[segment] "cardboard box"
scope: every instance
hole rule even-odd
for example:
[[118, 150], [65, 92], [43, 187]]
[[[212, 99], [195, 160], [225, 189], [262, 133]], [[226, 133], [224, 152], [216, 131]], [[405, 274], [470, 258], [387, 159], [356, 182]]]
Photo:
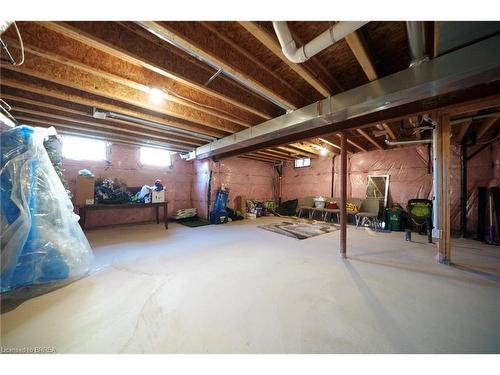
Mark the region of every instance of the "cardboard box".
[[152, 203], [163, 202], [165, 202], [165, 190], [157, 191], [153, 190], [152, 193]]
[[77, 176], [76, 183], [75, 205], [82, 207], [88, 204], [92, 204], [94, 200], [95, 190], [95, 177], [87, 176]]
[[246, 208], [246, 200], [247, 200], [246, 196], [240, 195], [234, 199], [234, 203], [235, 211], [239, 211], [245, 218]]

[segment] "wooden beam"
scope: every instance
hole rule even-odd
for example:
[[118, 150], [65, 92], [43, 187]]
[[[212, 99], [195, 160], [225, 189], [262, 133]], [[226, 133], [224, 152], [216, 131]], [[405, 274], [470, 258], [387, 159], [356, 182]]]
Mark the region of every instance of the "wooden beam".
[[[335, 143], [324, 138], [314, 138], [308, 141], [308, 143], [309, 143], [319, 147], [326, 148], [329, 152], [337, 154], [341, 153], [340, 152], [340, 146]], [[351, 153], [353, 152], [349, 151], [347, 152]]]
[[7, 78], [4, 73], [1, 83], [2, 85], [40, 95], [76, 103], [90, 107], [100, 108], [99, 109], [123, 114], [134, 117], [156, 122], [161, 124], [212, 136], [217, 137], [221, 137], [227, 134], [214, 129], [198, 126], [193, 126], [179, 121], [166, 119], [163, 117], [133, 110], [104, 101], [100, 100], [94, 99], [92, 95], [88, 96], [72, 94], [66, 91], [62, 91], [58, 88], [53, 88], [46, 84], [40, 85], [30, 82], [26, 82], [15, 79]]
[[356, 31], [344, 37], [350, 48], [363, 70], [365, 74], [370, 81], [376, 80], [378, 77], [373, 60], [371, 57], [370, 53], [366, 47], [366, 44], [363, 40], [362, 35]]
[[[36, 108], [42, 108], [56, 111], [59, 113], [65, 113], [69, 115], [75, 115], [88, 117], [93, 119], [91, 112], [80, 111], [65, 107], [59, 106], [44, 102], [24, 98], [2, 93], [2, 99], [10, 99], [9, 103], [18, 103], [31, 105]], [[179, 139], [189, 144], [198, 145], [205, 143], [205, 141], [203, 141], [198, 138], [188, 135], [180, 135], [167, 130], [160, 129], [149, 126], [111, 118], [110, 118], [105, 120], [108, 122], [127, 126], [133, 129], [142, 129], [148, 132], [154, 131], [152, 132], [165, 134], [165, 137], [172, 136], [177, 137], [171, 139]], [[22, 106], [17, 106], [18, 109], [21, 110], [26, 108]], [[17, 105], [13, 104], [13, 109]]]
[[292, 154], [296, 154], [300, 156], [301, 157], [314, 158], [318, 155], [312, 153], [303, 151], [303, 150], [292, 147], [289, 145], [287, 146], [277, 146], [276, 148], [284, 151], [289, 152]]
[[274, 161], [272, 161], [249, 155], [245, 155], [247, 154], [238, 156], [240, 158], [248, 159], [250, 160], [263, 162], [270, 163], [274, 163]]
[[34, 54], [25, 52], [25, 63], [21, 66], [15, 66], [8, 64], [2, 64], [2, 69], [10, 70], [23, 73], [33, 77], [45, 80], [111, 99], [139, 107], [148, 110], [153, 111], [184, 120], [192, 122], [211, 128], [233, 133], [243, 129], [240, 126], [204, 113], [191, 109], [187, 110], [184, 106], [174, 102], [163, 99], [157, 103], [152, 103], [149, 93], [142, 91], [112, 80], [69, 65], [64, 64], [38, 56]]
[[47, 127], [54, 126], [57, 130], [59, 128], [76, 130], [76, 134], [80, 133], [85, 134], [99, 134], [105, 137], [114, 138], [118, 138], [120, 137], [124, 139], [129, 140], [136, 142], [141, 142], [145, 144], [153, 144], [162, 145], [166, 147], [170, 147], [174, 150], [179, 151], [190, 151], [193, 149], [188, 147], [176, 145], [169, 142], [162, 142], [155, 140], [138, 139], [137, 137], [129, 136], [101, 130], [95, 129], [82, 128], [81, 126], [76, 126], [50, 121], [49, 122], [34, 118], [30, 117], [22, 116], [18, 116], [17, 118], [24, 121], [28, 124], [36, 126], [42, 126]]
[[451, 131], [449, 115], [444, 114], [439, 116], [438, 131], [438, 145], [437, 149], [438, 167], [437, 179], [438, 193], [437, 202], [439, 222], [438, 255], [438, 259], [439, 263], [449, 264], [451, 260], [451, 227], [450, 204], [450, 139]]
[[491, 117], [493, 118], [488, 118], [483, 120], [478, 126], [476, 132], [476, 138], [479, 139], [484, 136], [491, 127], [496, 123], [499, 118], [500, 117]]
[[133, 130], [96, 122], [97, 121], [88, 121], [50, 113], [37, 111], [18, 107], [16, 106], [12, 106], [12, 112], [16, 113], [14, 117], [18, 118], [17, 113], [23, 114], [20, 116], [29, 115], [33, 115], [42, 117], [41, 121], [46, 121], [48, 122], [56, 120], [75, 124], [75, 126], [79, 125], [82, 129], [86, 129], [88, 126], [100, 129], [108, 129], [112, 131], [117, 131], [130, 134], [134, 134], [140, 138], [147, 137], [160, 139], [163, 141], [169, 141], [173, 144], [177, 144], [181, 146], [194, 148], [200, 144], [199, 142], [188, 141], [176, 138], [169, 137], [155, 133], [153, 129], [148, 132]]
[[340, 173], [340, 254], [342, 258], [346, 258], [347, 240], [347, 209], [346, 211], [347, 196], [347, 137], [344, 131], [341, 134], [341, 150]]
[[[201, 80], [201, 76], [206, 74], [197, 69], [197, 82], [192, 75], [187, 77], [186, 62], [181, 62], [178, 56], [172, 56], [171, 52], [164, 48], [160, 52], [158, 47], [140, 36], [130, 32], [124, 32], [123, 28], [113, 23], [107, 23], [106, 28], [102, 27], [96, 23], [91, 24], [79, 23], [77, 28], [74, 24], [69, 24], [65, 22], [37, 22], [42, 26], [49, 29], [128, 62], [143, 67], [188, 86], [205, 94], [224, 101], [265, 119], [272, 119], [276, 114], [261, 109], [257, 109], [259, 104], [255, 101], [249, 106], [249, 100], [236, 99], [237, 91], [228, 87], [225, 91], [230, 92], [231, 96], [205, 86]], [[227, 85], [221, 85], [225, 90]], [[194, 72], [193, 68], [188, 71]]]
[[269, 149], [265, 149], [265, 151], [275, 154], [275, 155], [289, 157], [293, 159], [296, 159], [296, 157], [292, 156], [291, 153], [275, 149], [273, 149], [267, 148]]
[[377, 149], [383, 150], [384, 148], [377, 142], [371, 137], [362, 129], [356, 129], [357, 132], [361, 135], [368, 141], [374, 145]]
[[[74, 131], [63, 129], [59, 129], [56, 131], [60, 134], [65, 135], [65, 134], [69, 135], [89, 138], [102, 140], [110, 142], [114, 144], [120, 144], [137, 146], [158, 148], [165, 149], [172, 151], [181, 152], [186, 152], [183, 150], [174, 150], [171, 148], [158, 144], [154, 144], [137, 141], [124, 140], [124, 139], [106, 136], [101, 136], [93, 134], [82, 133], [81, 131]], [[48, 127], [48, 124], [41, 127]]]
[[[180, 23], [170, 23], [150, 21], [143, 22], [149, 29], [157, 35], [162, 35], [173, 41], [184, 48], [192, 51], [222, 68], [227, 72], [239, 79], [250, 84], [275, 101], [282, 103], [291, 109], [298, 109], [298, 103], [292, 101], [286, 96], [274, 89], [268, 88], [269, 82], [266, 86], [260, 81], [246, 72], [223, 59], [208, 48], [207, 42], [215, 42], [203, 35], [204, 45], [199, 41], [192, 40], [193, 36], [198, 36], [192, 28], [197, 25], [194, 23], [187, 25]], [[178, 30], [179, 27], [184, 27], [184, 31], [192, 33], [189, 38]]]
[[484, 98], [476, 99], [468, 101], [464, 103], [456, 104], [447, 106], [442, 108], [443, 112], [445, 109], [447, 113], [450, 113], [450, 116], [454, 116], [462, 115], [465, 113], [473, 111], [479, 111], [491, 108], [500, 106], [500, 94], [494, 95]]
[[[320, 137], [321, 138], [318, 138], [319, 141], [327, 144], [336, 149], [335, 152], [338, 153], [341, 148], [340, 144], [336, 143], [335, 142], [335, 141]], [[353, 152], [349, 149], [347, 150], [348, 154], [353, 154]], [[348, 142], [349, 144], [349, 140], [348, 138]], [[340, 134], [339, 135], [340, 137]]]
[[258, 25], [254, 22], [247, 21], [238, 23], [243, 27], [266, 47], [285, 63], [302, 78], [321, 94], [326, 97], [332, 95], [331, 90], [322, 82], [315, 77], [306, 69], [302, 65], [291, 62], [283, 53], [279, 44], [269, 32]]
[[242, 55], [249, 61], [258, 66], [286, 86], [292, 91], [303, 98], [306, 102], [311, 99], [301, 92], [289, 82], [274, 70], [269, 67], [235, 42], [233, 40], [222, 33], [210, 22], [200, 22], [204, 27], [209, 30], [226, 43]]
[[271, 162], [280, 161], [280, 159], [263, 155], [259, 154], [254, 152], [255, 153], [249, 153], [244, 155], [249, 156], [257, 158], [264, 160], [270, 161]]
[[259, 150], [275, 157], [292, 160], [296, 159], [295, 157], [291, 156], [287, 153], [271, 149], [265, 149], [263, 150]]
[[282, 160], [276, 157], [265, 155], [261, 154], [256, 151], [255, 152], [244, 154], [244, 155], [261, 158], [262, 159], [274, 162], [275, 161], [280, 161]]
[[319, 141], [329, 145], [339, 150], [341, 149], [341, 146], [325, 139], [326, 138], [318, 138]]
[[294, 160], [294, 158], [290, 157], [283, 156], [281, 155], [277, 155], [271, 152], [264, 151], [258, 150], [253, 153], [269, 157], [274, 159], [281, 160]]
[[[128, 84], [140, 89], [153, 87], [157, 87], [169, 93], [170, 99], [188, 106], [196, 105], [196, 109], [215, 115], [227, 116], [229, 121], [234, 120], [241, 121], [241, 126], [247, 126], [249, 122], [255, 124], [261, 122], [261, 118], [225, 101], [210, 96], [200, 91], [138, 65], [124, 60], [53, 31], [34, 23], [23, 23], [22, 30], [24, 47], [28, 51], [56, 61], [83, 69], [88, 69], [91, 73], [103, 75], [105, 78], [116, 79], [121, 83]], [[5, 37], [10, 46], [18, 46], [18, 40]]]
[[[362, 146], [357, 143], [353, 141], [349, 138], [347, 138], [347, 143], [348, 143], [359, 149], [360, 151], [367, 152], [368, 150]], [[339, 133], [336, 133], [336, 136], [340, 138], [343, 136]]]
[[392, 140], [396, 140], [397, 138], [395, 134], [391, 128], [390, 125], [384, 122], [382, 125], [383, 129], [384, 129], [391, 139]]
[[288, 146], [302, 151], [307, 152], [316, 156], [320, 156], [321, 155], [320, 151], [311, 146], [306, 144], [302, 142], [297, 142], [299, 143], [293, 143]]
[[459, 126], [456, 127], [460, 127], [458, 128], [456, 139], [459, 144], [462, 140], [465, 134], [472, 124], [473, 122], [472, 120], [468, 120], [468, 121], [462, 123], [461, 122]]

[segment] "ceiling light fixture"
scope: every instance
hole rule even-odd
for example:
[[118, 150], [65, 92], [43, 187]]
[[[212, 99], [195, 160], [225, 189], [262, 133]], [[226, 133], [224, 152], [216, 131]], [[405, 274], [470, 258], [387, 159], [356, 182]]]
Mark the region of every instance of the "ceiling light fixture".
[[322, 156], [326, 156], [328, 154], [328, 150], [324, 147], [320, 147], [320, 153]]
[[166, 96], [164, 92], [162, 90], [155, 88], [150, 88], [149, 92], [150, 98], [151, 101], [155, 104], [159, 104], [163, 101]]

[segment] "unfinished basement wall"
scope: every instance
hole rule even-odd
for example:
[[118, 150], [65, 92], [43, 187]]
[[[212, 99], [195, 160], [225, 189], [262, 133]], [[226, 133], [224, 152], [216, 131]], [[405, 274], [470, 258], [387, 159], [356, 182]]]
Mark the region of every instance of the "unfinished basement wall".
[[[63, 159], [63, 168], [70, 190], [75, 193], [77, 175], [79, 170], [88, 169], [95, 174], [96, 178], [100, 177], [118, 179], [124, 182], [127, 186], [132, 187], [154, 184], [155, 179], [160, 179], [167, 190], [166, 197], [169, 202], [168, 212], [169, 216], [178, 209], [191, 207], [191, 188], [193, 184], [193, 163], [181, 160], [178, 155], [173, 155], [173, 164], [171, 168], [166, 167], [144, 166], [140, 164], [140, 147], [117, 144], [111, 144], [108, 150], [108, 161], [82, 161]], [[149, 209], [106, 210], [92, 211], [87, 218], [87, 227], [156, 220], [155, 208]]]
[[[477, 199], [478, 201], [477, 190], [478, 187], [487, 187], [500, 186], [500, 139], [488, 146], [468, 161], [468, 182], [467, 231], [474, 234], [477, 230]], [[460, 150], [458, 145], [452, 144], [451, 154], [452, 170], [451, 180], [452, 187], [451, 208], [452, 230], [459, 230], [460, 226], [460, 161]], [[469, 156], [478, 147], [470, 147]]]
[[[332, 168], [333, 160], [331, 156], [326, 156], [311, 160], [311, 167], [295, 168], [293, 162], [286, 162], [283, 167], [282, 186], [282, 201], [302, 198], [308, 196], [321, 196], [328, 197], [337, 195], [331, 194], [332, 188]], [[340, 165], [340, 157], [338, 156], [335, 161], [335, 172], [339, 171]], [[336, 191], [338, 196], [338, 182], [335, 180]], [[334, 179], [337, 180], [337, 173], [335, 173]]]
[[275, 173], [272, 165], [269, 163], [234, 157], [215, 162], [208, 160], [195, 160], [193, 165], [194, 169], [193, 184], [191, 194], [193, 207], [197, 208], [199, 216], [206, 218], [208, 215], [208, 188], [210, 176], [210, 172], [212, 172], [211, 185], [211, 207], [213, 207], [216, 192], [218, 188], [224, 187], [229, 189], [229, 196], [228, 207], [235, 208], [235, 198], [240, 195], [244, 196], [248, 199], [254, 199], [260, 201], [264, 201], [273, 199], [273, 181], [275, 178]]
[[[409, 199], [416, 198], [432, 199], [432, 175], [428, 170], [429, 156], [426, 145], [421, 145], [366, 152], [361, 152], [348, 156], [348, 197], [365, 198], [367, 175], [390, 175], [390, 184], [388, 202], [393, 203], [398, 203], [405, 207]], [[340, 157], [336, 156], [333, 177], [333, 194], [332, 190], [332, 157], [324, 157], [312, 160], [311, 167], [294, 169], [291, 161], [285, 164], [283, 174], [283, 199], [287, 200], [311, 196], [339, 197], [339, 179]], [[498, 186], [500, 182], [500, 139], [469, 161], [468, 168], [468, 231], [472, 233], [476, 231], [477, 221], [477, 186]], [[451, 144], [451, 172], [450, 190], [452, 231], [459, 231], [460, 227], [460, 150], [458, 144]]]

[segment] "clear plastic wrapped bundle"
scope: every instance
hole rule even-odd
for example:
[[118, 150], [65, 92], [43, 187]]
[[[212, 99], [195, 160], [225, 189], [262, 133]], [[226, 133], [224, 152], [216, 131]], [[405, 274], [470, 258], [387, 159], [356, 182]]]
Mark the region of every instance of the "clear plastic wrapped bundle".
[[54, 129], [46, 129], [20, 126], [1, 133], [1, 200], [1, 286], [2, 298], [16, 297], [23, 298], [49, 291], [87, 274], [93, 262], [93, 254], [90, 246], [78, 223], [79, 218], [73, 211], [73, 206], [63, 185], [55, 170], [43, 145], [44, 138], [55, 133]]

